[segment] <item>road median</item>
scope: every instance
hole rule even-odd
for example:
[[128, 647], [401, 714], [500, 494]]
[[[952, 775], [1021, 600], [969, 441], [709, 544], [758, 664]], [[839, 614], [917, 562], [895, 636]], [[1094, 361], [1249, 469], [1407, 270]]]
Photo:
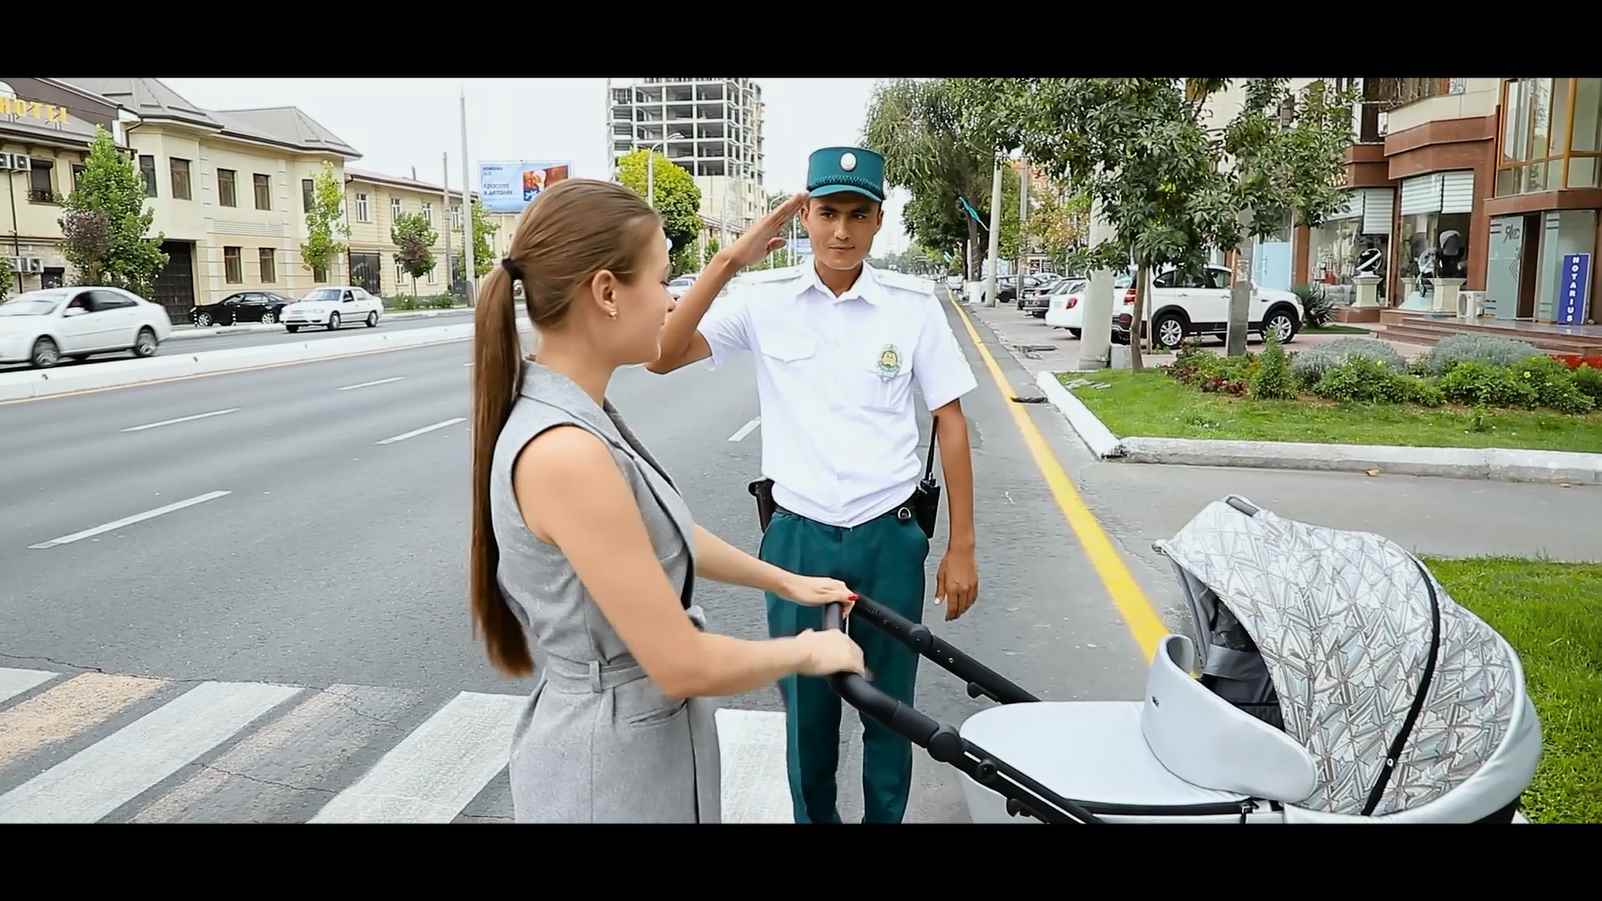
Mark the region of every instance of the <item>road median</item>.
[[210, 351], [168, 353], [145, 359], [136, 359], [0, 374], [0, 403], [20, 401], [196, 377], [411, 348], [470, 339], [474, 331], [472, 322], [454, 325], [354, 335], [345, 337]]

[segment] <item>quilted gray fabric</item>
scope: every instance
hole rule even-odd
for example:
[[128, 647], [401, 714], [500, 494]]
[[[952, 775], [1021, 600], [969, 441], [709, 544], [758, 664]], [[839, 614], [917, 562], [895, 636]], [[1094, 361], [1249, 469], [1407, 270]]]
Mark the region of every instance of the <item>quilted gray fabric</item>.
[[[1212, 589], [1241, 621], [1261, 651], [1280, 699], [1286, 732], [1305, 746], [1318, 765], [1319, 785], [1299, 806], [1336, 813], [1360, 814], [1418, 690], [1429, 653], [1432, 630], [1430, 596], [1413, 557], [1383, 536], [1314, 526], [1282, 518], [1264, 509], [1250, 517], [1220, 501], [1207, 506], [1170, 541], [1156, 547]], [[1503, 642], [1490, 628], [1456, 603], [1434, 582], [1441, 615], [1441, 645], [1428, 696], [1375, 815], [1424, 805], [1460, 784], [1492, 755], [1506, 734], [1519, 690]]]

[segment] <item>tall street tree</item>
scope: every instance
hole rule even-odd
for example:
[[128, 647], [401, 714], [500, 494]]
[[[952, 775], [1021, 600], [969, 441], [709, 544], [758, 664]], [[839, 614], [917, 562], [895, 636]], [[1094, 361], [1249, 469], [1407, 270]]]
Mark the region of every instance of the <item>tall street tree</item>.
[[[619, 181], [644, 197], [651, 194], [648, 176], [654, 185], [654, 205], [662, 219], [664, 231], [673, 247], [672, 261], [675, 275], [692, 270], [698, 262], [698, 253], [694, 246], [703, 226], [700, 214], [701, 193], [690, 173], [661, 154], [649, 149], [640, 149], [625, 155], [619, 159], [617, 168]], [[652, 156], [654, 161], [648, 174], [648, 161]], [[713, 253], [709, 250], [706, 255], [709, 259]]]
[[[906, 189], [913, 197], [902, 213], [907, 233], [925, 247], [945, 252], [962, 252], [965, 279], [977, 272], [987, 244], [980, 225], [961, 205], [964, 198], [978, 213], [987, 226], [995, 153], [990, 143], [972, 140], [974, 136], [963, 128], [961, 98], [953, 92], [953, 79], [918, 81], [903, 79], [877, 85], [871, 100], [863, 135], [863, 145], [885, 156], [885, 178], [891, 186]], [[1014, 218], [1017, 204], [1014, 192]]]
[[327, 281], [333, 264], [345, 251], [347, 246], [342, 239], [349, 239], [350, 229], [343, 216], [344, 202], [344, 188], [331, 163], [325, 161], [314, 181], [312, 203], [305, 216], [308, 235], [308, 240], [300, 245], [302, 267], [313, 273], [316, 282]]
[[[1339, 185], [1335, 178], [1345, 146], [1338, 126], [1340, 98], [1323, 92], [1312, 101], [1299, 132], [1293, 118], [1270, 128], [1262, 116], [1287, 95], [1282, 81], [1256, 80], [1247, 85], [1245, 111], [1223, 128], [1211, 128], [1206, 116], [1209, 99], [1228, 88], [1228, 79], [981, 79], [961, 79], [954, 91], [959, 98], [966, 129], [1001, 153], [1015, 149], [1054, 178], [1066, 180], [1071, 189], [1099, 201], [1114, 237], [1075, 255], [1070, 265], [1091, 269], [1136, 270], [1132, 336], [1140, 336], [1151, 272], [1168, 267], [1201, 267], [1210, 248], [1234, 248], [1257, 228], [1266, 233], [1275, 214], [1292, 208], [1308, 222], [1328, 214]], [[1241, 210], [1255, 210], [1253, 222], [1266, 215], [1269, 221], [1243, 227]], [[1131, 347], [1134, 368], [1142, 366], [1138, 339]]]
[[164, 235], [148, 236], [155, 212], [146, 208], [143, 184], [131, 161], [117, 150], [110, 133], [98, 127], [85, 166], [65, 204], [60, 223], [63, 233], [63, 254], [76, 270], [78, 283], [122, 288], [147, 298], [153, 294], [155, 280], [169, 258], [160, 248]]
[[398, 266], [413, 279], [413, 297], [417, 296], [416, 282], [417, 278], [433, 270], [436, 264], [433, 248], [439, 237], [428, 218], [419, 212], [402, 215], [394, 220], [391, 231], [391, 240], [397, 247], [396, 259]]

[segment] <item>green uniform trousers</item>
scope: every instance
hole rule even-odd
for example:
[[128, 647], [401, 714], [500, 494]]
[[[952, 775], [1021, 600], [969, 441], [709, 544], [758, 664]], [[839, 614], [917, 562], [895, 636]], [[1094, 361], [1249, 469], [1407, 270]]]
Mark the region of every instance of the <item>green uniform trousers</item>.
[[[872, 599], [915, 622], [921, 622], [929, 541], [914, 519], [899, 521], [894, 511], [850, 529], [827, 525], [781, 510], [774, 513], [758, 552], [762, 560], [798, 574], [842, 580], [855, 592]], [[839, 823], [836, 778], [842, 701], [824, 678], [789, 675], [779, 683], [786, 709], [788, 778], [796, 823]], [[864, 714], [863, 784], [866, 823], [899, 823], [903, 819], [911, 786], [912, 744]], [[853, 618], [848, 625], [850, 635], [863, 649], [866, 666], [876, 687], [908, 705], [913, 702], [918, 654], [866, 622]], [[770, 637], [784, 637], [822, 628], [822, 608], [799, 605], [769, 593], [766, 597]]]

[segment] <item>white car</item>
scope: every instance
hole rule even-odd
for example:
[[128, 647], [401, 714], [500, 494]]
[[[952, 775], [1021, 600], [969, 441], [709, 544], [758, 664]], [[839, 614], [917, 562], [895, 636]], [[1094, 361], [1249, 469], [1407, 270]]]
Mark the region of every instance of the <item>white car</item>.
[[137, 357], [151, 357], [173, 331], [166, 309], [126, 291], [108, 287], [90, 286], [29, 291], [0, 304], [0, 362], [28, 362], [39, 369], [53, 367], [64, 357], [80, 360], [96, 353], [131, 351]]
[[295, 303], [285, 307], [282, 312], [282, 321], [288, 332], [293, 333], [304, 327], [319, 326], [333, 331], [347, 325], [362, 323], [369, 327], [377, 327], [383, 313], [383, 301], [358, 286], [337, 286], [315, 289]]
[[696, 281], [696, 276], [692, 275], [683, 275], [671, 280], [668, 285], [668, 290], [671, 296], [676, 299], [681, 299], [683, 296]]
[[1082, 278], [1066, 278], [1056, 285], [1048, 299], [1045, 315], [1046, 324], [1055, 328], [1067, 328], [1075, 338], [1081, 337], [1085, 296], [1085, 292], [1088, 282]]
[[[1170, 268], [1153, 278], [1148, 293], [1150, 318], [1157, 345], [1168, 351], [1178, 350], [1186, 336], [1208, 334], [1223, 337], [1227, 334], [1232, 272], [1227, 267], [1207, 266], [1194, 275], [1187, 275]], [[1294, 292], [1260, 288], [1254, 284], [1248, 312], [1248, 329], [1264, 336], [1273, 333], [1281, 344], [1290, 343], [1301, 328], [1305, 311]], [[1119, 343], [1127, 341], [1131, 325], [1130, 316], [1134, 302], [1133, 279], [1125, 275], [1121, 280], [1127, 287], [1121, 299], [1115, 298], [1113, 337]]]

